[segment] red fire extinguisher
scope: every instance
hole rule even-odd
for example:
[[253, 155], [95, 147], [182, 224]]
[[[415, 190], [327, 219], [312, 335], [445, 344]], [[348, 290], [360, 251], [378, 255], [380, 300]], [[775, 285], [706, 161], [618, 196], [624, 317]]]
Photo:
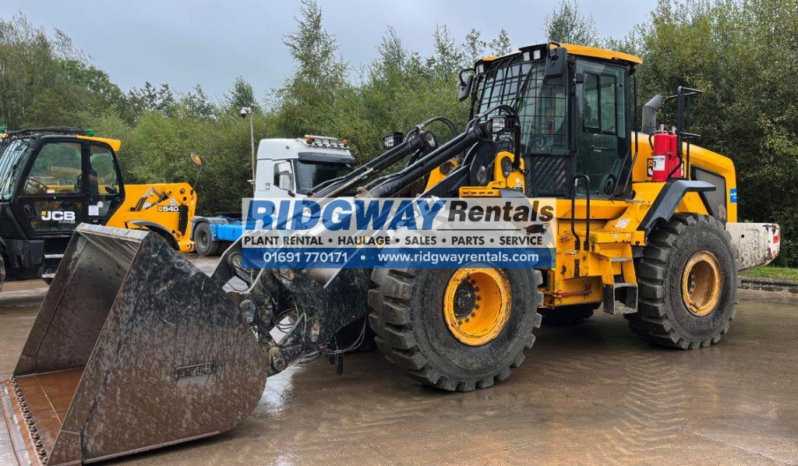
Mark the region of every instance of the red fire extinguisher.
[[652, 177], [652, 181], [657, 182], [665, 182], [671, 177], [682, 178], [682, 168], [681, 161], [677, 152], [678, 136], [674, 133], [661, 130], [653, 135], [653, 147], [652, 154], [653, 158]]

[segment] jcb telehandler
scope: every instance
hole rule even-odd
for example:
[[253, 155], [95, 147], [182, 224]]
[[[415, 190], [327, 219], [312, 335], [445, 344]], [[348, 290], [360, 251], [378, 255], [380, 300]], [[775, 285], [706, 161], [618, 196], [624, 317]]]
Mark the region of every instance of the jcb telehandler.
[[[384, 355], [421, 383], [451, 391], [490, 387], [520, 365], [534, 342], [533, 330], [542, 323], [539, 308], [549, 317], [579, 318], [599, 307], [611, 314], [623, 314], [640, 338], [685, 350], [717, 344], [734, 318], [738, 270], [770, 262], [778, 251], [778, 226], [737, 223], [735, 167], [728, 158], [690, 144], [685, 111], [692, 90], [681, 89], [674, 98], [652, 100], [644, 113], [644, 133], [631, 130], [636, 118], [635, 68], [642, 62], [634, 56], [580, 46], [549, 43], [524, 48], [505, 57], [484, 59], [461, 75], [461, 98], [472, 102], [472, 119], [464, 130], [442, 145], [427, 127], [431, 120], [392, 140], [393, 148], [349, 174], [314, 188], [309, 197], [337, 197], [356, 189], [359, 197], [556, 197], [556, 268], [542, 270], [465, 267], [458, 269], [283, 269], [244, 270], [240, 240], [229, 247], [210, 278], [180, 257], [157, 235], [85, 224], [76, 229], [11, 379], [5, 382], [2, 403], [20, 463], [58, 465], [101, 460], [213, 435], [233, 428], [255, 409], [268, 378], [297, 362], [320, 355], [341, 355], [334, 336], [347, 325], [366, 316]], [[675, 130], [656, 128], [657, 102], [677, 106]], [[270, 331], [288, 315], [293, 324], [278, 342]], [[404, 160], [405, 167], [381, 177], [379, 172]]]
[[[193, 188], [187, 183], [140, 185], [124, 184], [116, 155], [122, 143], [117, 140], [95, 137], [92, 130], [64, 128], [25, 129], [5, 133], [4, 128], [0, 128], [3, 138], [0, 142], [0, 291], [5, 279], [26, 279], [38, 277], [51, 281], [75, 229], [82, 223], [153, 231], [163, 236], [174, 248], [184, 252], [194, 251], [194, 244], [190, 239], [190, 228], [197, 201]], [[197, 154], [192, 158], [197, 165], [205, 162]]]

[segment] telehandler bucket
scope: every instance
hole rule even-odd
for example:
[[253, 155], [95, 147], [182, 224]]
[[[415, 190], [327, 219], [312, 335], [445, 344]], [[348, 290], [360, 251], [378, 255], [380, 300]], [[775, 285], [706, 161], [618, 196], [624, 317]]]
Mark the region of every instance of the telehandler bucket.
[[82, 224], [78, 227], [49, 289], [11, 379], [2, 383], [2, 406], [18, 460], [23, 465], [55, 465], [89, 463], [217, 434], [237, 426], [256, 406], [265, 388], [267, 364], [256, 337], [221, 286], [177, 254], [156, 234]]

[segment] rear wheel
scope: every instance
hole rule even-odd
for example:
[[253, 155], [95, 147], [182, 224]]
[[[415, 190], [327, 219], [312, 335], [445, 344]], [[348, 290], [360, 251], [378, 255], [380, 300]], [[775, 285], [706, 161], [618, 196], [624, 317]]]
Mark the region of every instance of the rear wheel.
[[203, 256], [214, 256], [218, 254], [221, 242], [213, 240], [213, 236], [210, 225], [205, 222], [197, 224], [194, 234], [194, 239], [197, 253]]
[[650, 236], [642, 257], [636, 265], [639, 284], [640, 299], [638, 313], [627, 315], [630, 328], [642, 338], [655, 343], [683, 349], [706, 347], [718, 342], [728, 331], [735, 312], [734, 308], [737, 298], [737, 270], [734, 251], [729, 234], [718, 220], [712, 217], [695, 215], [676, 215], [671, 221], [654, 231]]
[[594, 311], [600, 306], [600, 303], [592, 303], [590, 304], [584, 304], [565, 306], [553, 309], [547, 308], [542, 308], [538, 310], [542, 317], [542, 325], [563, 326], [578, 324], [593, 316]]
[[408, 375], [425, 384], [447, 390], [469, 391], [490, 386], [497, 380], [503, 380], [509, 376], [510, 370], [523, 362], [525, 349], [530, 349], [534, 342], [533, 329], [541, 324], [537, 309], [541, 301], [539, 272], [525, 269], [508, 269], [463, 268], [457, 269], [376, 269], [371, 277], [379, 287], [369, 291], [369, 303], [373, 310], [370, 315], [370, 323], [376, 334], [375, 341], [388, 359], [407, 371]]

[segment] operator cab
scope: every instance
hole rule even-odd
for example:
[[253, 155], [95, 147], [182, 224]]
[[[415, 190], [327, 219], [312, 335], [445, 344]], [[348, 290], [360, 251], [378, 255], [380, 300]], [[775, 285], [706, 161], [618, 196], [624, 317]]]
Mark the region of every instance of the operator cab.
[[124, 187], [116, 154], [120, 141], [93, 137], [93, 131], [61, 128], [44, 128], [8, 132], [0, 144], [0, 239], [7, 268], [38, 269], [48, 255], [60, 257], [74, 230], [81, 223], [104, 224], [124, 201]]
[[356, 159], [350, 154], [348, 141], [329, 137], [308, 135], [303, 138], [291, 139], [262, 139], [258, 145], [255, 190], [255, 198], [306, 197], [314, 187], [350, 173], [356, 164]]
[[521, 126], [520, 153], [525, 162], [527, 195], [565, 197], [570, 195], [571, 181], [576, 174], [589, 176], [589, 188], [579, 187], [576, 194], [584, 196], [587, 188], [592, 198], [605, 198], [628, 195], [631, 189], [627, 179], [632, 165], [631, 124], [630, 116], [632, 100], [630, 81], [640, 60], [634, 56], [583, 46], [550, 43], [523, 48], [519, 51], [499, 58], [489, 57], [477, 62], [472, 75], [461, 80], [461, 99], [471, 97], [471, 118], [499, 105], [507, 105], [516, 110]]

